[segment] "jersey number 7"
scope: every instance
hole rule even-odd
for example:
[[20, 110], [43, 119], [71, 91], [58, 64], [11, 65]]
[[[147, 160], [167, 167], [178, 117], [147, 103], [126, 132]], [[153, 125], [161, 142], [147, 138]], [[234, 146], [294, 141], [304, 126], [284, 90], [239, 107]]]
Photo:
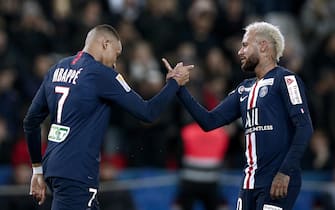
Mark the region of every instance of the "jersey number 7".
[[62, 94], [58, 102], [57, 111], [57, 123], [61, 124], [61, 119], [63, 107], [66, 99], [69, 93], [70, 89], [69, 87], [57, 86], [55, 88], [55, 93], [57, 93]]

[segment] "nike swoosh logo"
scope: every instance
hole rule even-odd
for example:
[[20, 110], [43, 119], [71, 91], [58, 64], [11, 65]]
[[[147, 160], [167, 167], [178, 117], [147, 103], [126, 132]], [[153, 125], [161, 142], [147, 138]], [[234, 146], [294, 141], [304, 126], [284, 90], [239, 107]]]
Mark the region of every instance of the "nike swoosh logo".
[[240, 102], [242, 102], [249, 96], [247, 95], [243, 97], [240, 97]]

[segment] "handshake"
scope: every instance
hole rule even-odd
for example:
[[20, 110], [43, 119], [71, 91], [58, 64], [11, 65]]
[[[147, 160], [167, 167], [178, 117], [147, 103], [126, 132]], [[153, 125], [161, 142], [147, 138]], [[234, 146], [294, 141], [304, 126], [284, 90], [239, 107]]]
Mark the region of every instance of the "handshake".
[[190, 65], [184, 66], [182, 62], [179, 62], [173, 69], [171, 66], [168, 61], [164, 58], [162, 60], [164, 64], [168, 71], [167, 75], [166, 76], [166, 80], [170, 79], [171, 78], [175, 79], [179, 86], [182, 86], [186, 84], [189, 80], [189, 71], [194, 68], [194, 65]]

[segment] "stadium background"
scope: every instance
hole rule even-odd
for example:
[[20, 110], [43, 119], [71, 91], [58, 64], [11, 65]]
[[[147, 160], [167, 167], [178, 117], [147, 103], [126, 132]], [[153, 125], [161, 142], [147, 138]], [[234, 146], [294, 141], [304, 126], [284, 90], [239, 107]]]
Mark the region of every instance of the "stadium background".
[[[286, 39], [286, 49], [280, 63], [301, 76], [307, 87], [309, 101], [315, 132], [302, 162], [304, 173], [304, 181], [303, 190], [297, 202], [296, 210], [321, 209], [329, 209], [335, 198], [334, 174], [335, 126], [335, 0], [329, 0], [176, 0], [104, 0], [98, 1], [76, 0], [0, 0], [0, 185], [0, 210], [48, 209], [48, 203], [42, 208], [35, 207], [27, 195], [31, 172], [29, 160], [22, 129], [22, 119], [45, 73], [50, 66], [62, 57], [73, 54], [82, 49], [85, 37], [89, 29], [98, 24], [107, 23], [116, 27], [120, 34], [123, 46], [123, 52], [117, 64], [118, 71], [122, 73], [131, 87], [141, 94], [144, 98], [150, 98], [164, 85], [166, 72], [160, 60], [164, 56], [174, 64], [181, 60], [188, 64], [195, 64], [196, 68], [191, 74], [191, 81], [187, 86], [202, 104], [211, 109], [245, 78], [253, 76], [241, 72], [237, 54], [245, 25], [256, 20], [265, 20], [279, 26]], [[154, 125], [140, 122], [117, 107], [113, 107], [111, 121], [102, 151], [101, 177], [102, 181], [100, 202], [102, 209], [117, 209], [162, 210], [173, 209], [174, 198], [178, 185], [178, 175], [182, 154], [180, 134], [181, 129], [193, 120], [176, 100]], [[222, 209], [234, 209], [236, 196], [243, 164], [243, 135], [241, 125], [237, 122], [224, 128], [230, 136], [229, 146], [222, 169]], [[46, 143], [45, 132], [48, 122], [44, 126], [44, 146]]]

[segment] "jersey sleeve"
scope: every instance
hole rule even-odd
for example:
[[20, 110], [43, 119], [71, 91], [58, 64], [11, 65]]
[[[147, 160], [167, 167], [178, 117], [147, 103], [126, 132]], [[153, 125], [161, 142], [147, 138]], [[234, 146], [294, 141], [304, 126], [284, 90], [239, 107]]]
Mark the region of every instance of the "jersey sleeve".
[[32, 102], [24, 119], [23, 125], [29, 152], [31, 159], [32, 163], [40, 163], [42, 159], [41, 148], [41, 130], [40, 125], [48, 115], [49, 113], [45, 92], [44, 90], [45, 86], [46, 80], [44, 80], [32, 101]]
[[161, 89], [162, 90], [149, 100], [144, 100], [139, 94], [132, 90], [123, 78], [121, 74], [112, 71], [108, 75], [106, 74], [100, 78], [97, 84], [97, 90], [99, 97], [108, 100], [112, 101], [119, 105], [131, 114], [137, 118], [143, 121], [148, 122], [152, 122], [157, 119], [161, 112], [166, 109], [169, 104], [173, 100], [176, 93], [179, 88], [179, 86], [175, 80], [173, 79], [168, 80], [167, 84]]
[[289, 75], [284, 75], [281, 79], [280, 87], [281, 95], [283, 99], [290, 117], [291, 121], [295, 128], [290, 148], [281, 166], [280, 171], [285, 174], [289, 175], [291, 171], [300, 169], [300, 161], [307, 146], [313, 132], [312, 122], [310, 117], [304, 85], [301, 79], [297, 76], [293, 74], [287, 74]]
[[237, 91], [234, 91], [225, 98], [220, 104], [210, 111], [208, 110], [200, 104], [193, 98], [185, 87], [181, 87], [177, 95], [181, 102], [195, 120], [205, 131], [209, 131], [222, 126], [230, 123], [241, 116], [239, 105], [239, 96]]

